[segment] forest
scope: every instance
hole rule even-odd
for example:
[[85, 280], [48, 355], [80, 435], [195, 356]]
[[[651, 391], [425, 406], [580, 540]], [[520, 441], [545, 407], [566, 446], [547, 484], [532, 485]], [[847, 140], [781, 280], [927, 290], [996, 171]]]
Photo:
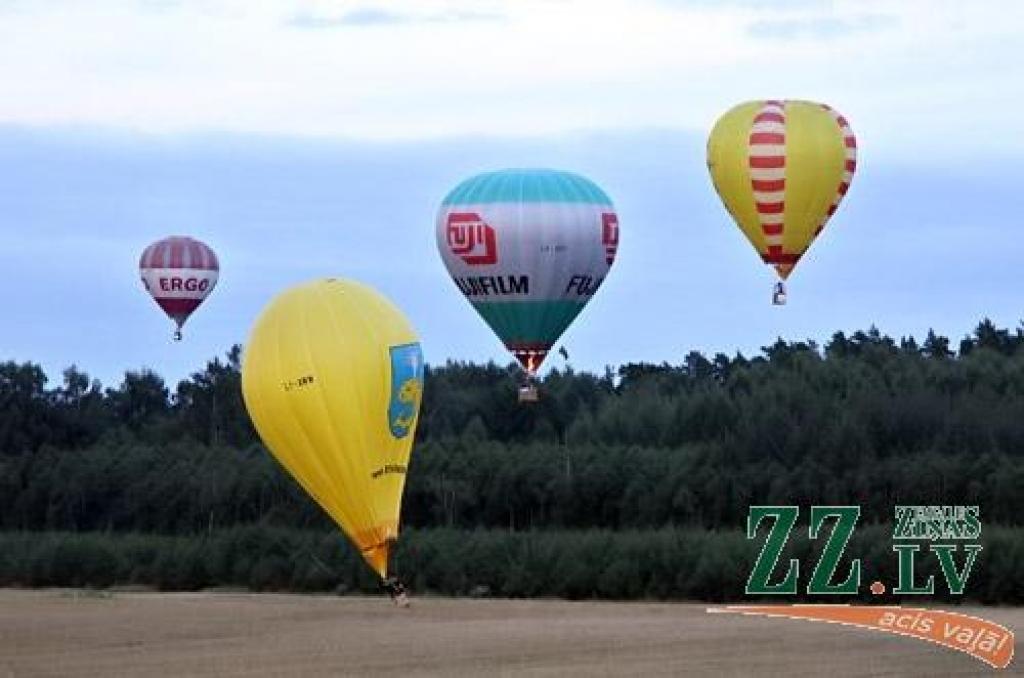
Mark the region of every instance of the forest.
[[[738, 600], [765, 537], [745, 538], [749, 505], [799, 505], [802, 533], [789, 550], [808, 564], [822, 544], [806, 538], [806, 513], [812, 505], [860, 505], [863, 513], [847, 556], [863, 559], [864, 591], [873, 579], [896, 580], [891, 536], [894, 505], [979, 505], [983, 546], [964, 598], [991, 603], [1024, 603], [1024, 327], [1003, 330], [986, 319], [958, 343], [938, 334], [894, 339], [875, 329], [835, 334], [827, 342], [777, 340], [754, 356], [689, 353], [677, 364], [631, 363], [596, 374], [558, 367], [542, 378], [539, 403], [523, 406], [516, 401], [516, 367], [457, 362], [428, 366], [416, 443], [407, 480], [395, 567], [416, 593], [582, 598]], [[37, 363], [0, 362], [0, 586], [143, 586], [172, 591], [235, 586], [253, 590], [376, 591], [377, 583], [336, 527], [264, 450], [246, 414], [240, 391], [240, 345], [174, 386], [149, 370], [128, 371], [119, 385], [105, 387], [74, 364], [52, 382]], [[940, 570], [922, 557], [919, 578]]]

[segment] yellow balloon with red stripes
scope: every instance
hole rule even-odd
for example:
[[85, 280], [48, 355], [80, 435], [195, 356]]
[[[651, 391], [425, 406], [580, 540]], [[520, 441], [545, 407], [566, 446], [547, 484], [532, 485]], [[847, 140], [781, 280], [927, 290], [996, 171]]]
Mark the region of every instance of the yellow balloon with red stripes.
[[726, 208], [765, 263], [774, 267], [782, 279], [786, 279], [834, 213], [849, 188], [856, 166], [856, 141], [850, 125], [842, 115], [825, 104], [798, 100], [761, 100], [747, 102], [734, 107], [717, 120], [708, 140], [707, 161], [713, 183]]

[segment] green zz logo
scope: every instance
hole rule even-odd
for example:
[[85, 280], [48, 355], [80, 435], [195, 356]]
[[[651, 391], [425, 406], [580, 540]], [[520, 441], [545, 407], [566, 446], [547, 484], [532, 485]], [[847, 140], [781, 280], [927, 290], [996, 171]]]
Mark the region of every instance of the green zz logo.
[[[745, 590], [747, 595], [797, 595], [800, 561], [792, 558], [786, 574], [781, 582], [772, 585], [769, 580], [774, 571], [799, 515], [799, 506], [752, 506], [749, 510], [747, 524], [747, 539], [754, 539], [761, 523], [767, 520], [774, 519], [762, 550], [748, 579]], [[856, 594], [860, 586], [861, 570], [861, 559], [854, 559], [843, 582], [832, 584], [839, 563], [860, 516], [860, 506], [812, 506], [809, 527], [809, 537], [815, 540], [827, 520], [834, 518], [835, 525], [816, 565], [807, 588], [807, 594], [840, 595]]]
[[[953, 518], [943, 523], [937, 519], [925, 521], [913, 529], [911, 512], [914, 507], [900, 507], [895, 510], [898, 522], [893, 537], [902, 541], [891, 546], [897, 557], [897, 582], [891, 593], [898, 595], [929, 595], [935, 592], [935, 576], [929, 575], [923, 585], [917, 586], [915, 575], [915, 556], [921, 553], [921, 545], [905, 541], [940, 537], [956, 540], [968, 540], [978, 538], [981, 528], [977, 507], [947, 507]], [[826, 522], [833, 521], [834, 525], [811, 576], [806, 592], [811, 595], [851, 595], [859, 592], [861, 576], [861, 560], [853, 559], [844, 579], [834, 584], [839, 564], [860, 517], [860, 506], [811, 506], [808, 530], [809, 539], [817, 539]], [[747, 539], [754, 539], [762, 522], [771, 522], [765, 543], [748, 579], [745, 590], [748, 595], [797, 595], [800, 566], [799, 559], [791, 559], [785, 575], [780, 583], [769, 582], [799, 516], [799, 508], [795, 506], [752, 506], [749, 510], [747, 524]], [[924, 553], [935, 556], [949, 592], [955, 595], [962, 595], [978, 554], [983, 549], [980, 544], [963, 544], [964, 562], [958, 569], [955, 557], [962, 545], [947, 544], [928, 544]], [[871, 584], [871, 592], [877, 596], [886, 591], [886, 586], [881, 581]], [[944, 507], [917, 507], [917, 511], [927, 518], [926, 509], [934, 514]], [[923, 528], [931, 529], [934, 535]]]

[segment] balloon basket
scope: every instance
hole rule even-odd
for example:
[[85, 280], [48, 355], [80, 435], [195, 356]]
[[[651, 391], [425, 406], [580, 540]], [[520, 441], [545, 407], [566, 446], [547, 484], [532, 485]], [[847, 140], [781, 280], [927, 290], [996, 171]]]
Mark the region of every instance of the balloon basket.
[[537, 387], [532, 384], [525, 384], [520, 386], [518, 392], [518, 403], [534, 403], [539, 401], [539, 393]]
[[397, 577], [389, 577], [382, 582], [382, 586], [390, 597], [393, 604], [401, 608], [408, 608], [411, 602], [405, 587]]
[[174, 341], [181, 341], [182, 339], [182, 333], [180, 329], [174, 331], [173, 337]]
[[776, 306], [782, 306], [786, 305], [787, 299], [787, 295], [784, 283], [780, 282], [773, 287], [772, 304]]

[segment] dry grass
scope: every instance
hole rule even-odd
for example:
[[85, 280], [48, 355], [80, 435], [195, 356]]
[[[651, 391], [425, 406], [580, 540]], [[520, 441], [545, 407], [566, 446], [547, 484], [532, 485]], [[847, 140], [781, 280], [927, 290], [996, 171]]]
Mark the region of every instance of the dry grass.
[[[102, 597], [69, 592], [0, 590], [0, 676], [171, 676], [504, 675], [567, 676], [624, 675], [948, 676], [982, 674], [988, 667], [969, 657], [921, 642], [867, 631], [803, 622], [705, 614], [705, 605], [416, 598], [410, 610], [397, 609], [384, 599], [286, 595], [118, 593]], [[1024, 623], [1024, 608], [989, 608], [975, 612], [1016, 629]]]

